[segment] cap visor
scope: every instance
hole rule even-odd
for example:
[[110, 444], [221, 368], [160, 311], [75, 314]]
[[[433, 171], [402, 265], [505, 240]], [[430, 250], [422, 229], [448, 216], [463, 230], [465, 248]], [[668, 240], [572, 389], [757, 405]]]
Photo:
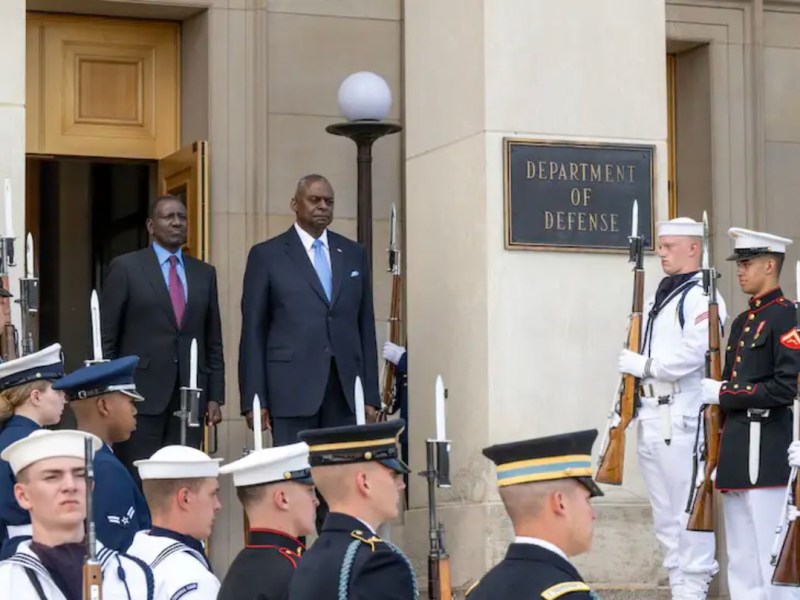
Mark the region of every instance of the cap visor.
[[379, 462], [386, 467], [400, 474], [407, 474], [411, 472], [408, 466], [401, 460], [397, 458], [392, 458], [388, 459], [380, 460]]
[[604, 494], [592, 477], [577, 477], [578, 481], [586, 487], [590, 492], [591, 497], [595, 497], [604, 496]]
[[129, 396], [130, 397], [135, 401], [140, 402], [145, 400], [145, 398], [139, 394], [136, 390], [118, 390], [122, 393]]

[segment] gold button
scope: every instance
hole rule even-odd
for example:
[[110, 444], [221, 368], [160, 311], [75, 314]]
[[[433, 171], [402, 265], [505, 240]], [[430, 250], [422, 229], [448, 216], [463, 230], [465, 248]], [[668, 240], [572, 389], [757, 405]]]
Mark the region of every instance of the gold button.
[[750, 327], [749, 326], [744, 328], [744, 332], [748, 332], [750, 331]]
[[373, 456], [373, 453], [370, 451], [368, 451], [364, 453], [364, 458], [367, 460], [371, 460]]
[[737, 384], [736, 383], [733, 387], [735, 388], [733, 389], [739, 389], [739, 385]]
[[749, 385], [745, 388], [749, 391], [752, 390], [752, 385]]
[[751, 313], [750, 313], [748, 317], [749, 320], [754, 320], [755, 318], [755, 314]]
[[755, 306], [758, 307], [761, 305], [761, 301], [760, 299], [755, 301]]
[[744, 341], [740, 341], [739, 344], [740, 347], [743, 347], [744, 345]]
[[755, 343], [752, 343], [750, 347], [753, 348], [755, 347]]
[[732, 346], [728, 345], [727, 347], [727, 351], [730, 351], [732, 348]]
[[291, 472], [287, 471], [288, 472], [284, 472], [283, 477], [287, 480], [291, 479]]
[[741, 356], [737, 356], [736, 358], [736, 362], [739, 363], [743, 360], [742, 359]]
[[737, 371], [734, 370], [732, 374], [733, 378], [736, 378], [737, 376]]

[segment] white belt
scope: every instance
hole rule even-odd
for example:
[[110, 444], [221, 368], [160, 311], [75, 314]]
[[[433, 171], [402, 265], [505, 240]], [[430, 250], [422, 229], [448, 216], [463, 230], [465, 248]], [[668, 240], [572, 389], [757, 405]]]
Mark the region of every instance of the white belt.
[[7, 525], [6, 530], [8, 538], [12, 538], [25, 536], [32, 537], [32, 527], [30, 523], [26, 525]]
[[681, 381], [671, 382], [663, 382], [656, 380], [649, 380], [648, 382], [640, 384], [639, 390], [641, 405], [653, 408], [657, 408], [661, 422], [662, 436], [666, 444], [670, 445], [672, 436], [671, 419], [671, 410], [670, 406], [673, 402], [674, 396], [695, 387], [699, 388], [699, 386], [682, 386]]

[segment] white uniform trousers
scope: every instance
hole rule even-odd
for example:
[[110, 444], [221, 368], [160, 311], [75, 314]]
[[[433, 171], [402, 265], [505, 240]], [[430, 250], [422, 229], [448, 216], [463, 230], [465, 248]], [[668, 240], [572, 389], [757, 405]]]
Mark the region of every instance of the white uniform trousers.
[[665, 552], [663, 565], [669, 572], [672, 587], [686, 576], [695, 578], [704, 576], [709, 579], [718, 572], [719, 567], [715, 557], [715, 537], [713, 532], [694, 532], [685, 530], [688, 517], [686, 509], [690, 488], [693, 483], [693, 455], [698, 423], [696, 417], [672, 415], [672, 442], [668, 446], [663, 439], [660, 419], [639, 419], [638, 424], [638, 446], [637, 451], [640, 469], [648, 491], [653, 514], [655, 533]]
[[775, 537], [775, 530], [781, 515], [785, 498], [785, 487], [779, 488], [763, 488], [729, 492], [723, 493], [723, 511], [727, 542], [729, 588], [731, 600], [781, 600], [800, 599], [800, 588], [787, 587], [770, 585], [774, 568], [770, 564], [770, 555]]

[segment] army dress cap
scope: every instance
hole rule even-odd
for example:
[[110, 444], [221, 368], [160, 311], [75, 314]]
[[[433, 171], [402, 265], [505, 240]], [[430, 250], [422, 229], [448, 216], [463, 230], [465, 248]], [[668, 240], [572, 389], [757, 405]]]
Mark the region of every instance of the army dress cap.
[[148, 459], [133, 461], [139, 472], [140, 479], [145, 480], [194, 479], [217, 477], [219, 473], [221, 458], [212, 458], [200, 450], [186, 446], [176, 445], [170, 445], [160, 449]]
[[681, 217], [657, 223], [657, 237], [668, 236], [678, 236], [703, 237], [703, 223], [699, 222], [687, 217]]
[[143, 401], [144, 397], [137, 392], [134, 377], [139, 360], [138, 356], [127, 356], [110, 361], [93, 364], [77, 370], [67, 375], [54, 384], [53, 389], [63, 390], [69, 400], [78, 400], [98, 396], [112, 392], [122, 392], [137, 401]]
[[219, 474], [232, 474], [234, 487], [241, 487], [266, 484], [285, 481], [294, 481], [311, 484], [309, 457], [309, 447], [304, 441], [289, 445], [252, 451], [243, 458], [227, 464], [219, 469]]
[[728, 261], [744, 260], [765, 254], [785, 254], [787, 246], [792, 244], [793, 240], [768, 233], [764, 233], [735, 227], [728, 230], [728, 234], [734, 241], [734, 250], [732, 255], [727, 258]]
[[60, 344], [56, 343], [37, 352], [9, 361], [0, 364], [0, 391], [36, 381], [45, 380], [55, 380], [64, 376], [64, 368]]
[[496, 445], [485, 448], [482, 453], [496, 464], [498, 486], [502, 487], [519, 484], [575, 478], [591, 492], [591, 496], [603, 496], [602, 492], [593, 479], [591, 451], [598, 432], [594, 429]]
[[400, 458], [399, 437], [405, 427], [405, 422], [402, 418], [384, 422], [300, 431], [298, 438], [308, 444], [310, 453], [309, 462], [312, 467], [375, 461], [398, 473], [405, 474], [411, 471]]
[[0, 453], [1, 458], [9, 463], [15, 476], [22, 470], [36, 462], [44, 459], [65, 457], [81, 459], [85, 459], [85, 438], [91, 438], [95, 453], [102, 447], [102, 441], [96, 436], [86, 432], [74, 430], [53, 430], [41, 429], [31, 433], [26, 437], [10, 445]]

